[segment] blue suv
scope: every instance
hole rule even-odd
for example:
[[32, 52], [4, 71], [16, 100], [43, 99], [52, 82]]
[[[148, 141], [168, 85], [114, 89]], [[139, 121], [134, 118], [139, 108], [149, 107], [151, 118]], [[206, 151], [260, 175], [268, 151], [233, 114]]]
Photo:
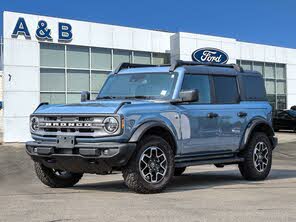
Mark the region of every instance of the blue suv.
[[69, 187], [75, 185], [81, 178], [84, 173], [107, 174], [113, 171], [122, 171], [125, 183], [131, 189], [140, 193], [153, 193], [162, 191], [171, 180], [173, 176], [180, 176], [188, 166], [207, 164], [213, 164], [218, 167], [230, 164], [236, 164], [244, 178], [248, 180], [263, 180], [268, 176], [272, 163], [272, 151], [278, 145], [272, 126], [272, 109], [267, 100], [263, 79], [261, 73], [250, 71], [246, 71], [234, 64], [221, 65], [182, 61], [178, 60], [171, 65], [163, 66], [123, 63], [116, 70], [110, 74], [95, 100], [90, 100], [90, 92], [81, 92], [81, 103], [64, 105], [58, 105], [40, 104], [30, 118], [30, 126], [31, 134], [34, 141], [26, 142], [26, 150], [35, 163], [35, 170], [38, 177], [44, 184], [50, 187]]

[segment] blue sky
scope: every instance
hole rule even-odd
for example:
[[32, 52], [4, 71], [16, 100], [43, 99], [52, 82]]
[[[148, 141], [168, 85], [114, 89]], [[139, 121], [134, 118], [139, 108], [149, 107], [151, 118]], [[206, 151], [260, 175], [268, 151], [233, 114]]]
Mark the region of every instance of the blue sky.
[[[88, 0], [79, 1], [61, 0], [50, 0], [46, 1], [30, 0], [1, 0], [0, 5], [0, 9], [1, 13], [6, 10], [11, 11], [43, 15], [96, 22], [149, 29], [165, 30], [173, 32], [180, 31], [229, 37], [235, 38], [242, 41], [274, 45], [286, 47], [296, 48], [296, 31], [295, 27], [296, 17], [296, 0], [185, 0], [180, 1], [170, 0], [148, 0], [144, 1], [136, 0], [107, 0], [94, 1]], [[1, 14], [0, 22], [0, 35], [2, 35], [2, 30], [3, 18]]]

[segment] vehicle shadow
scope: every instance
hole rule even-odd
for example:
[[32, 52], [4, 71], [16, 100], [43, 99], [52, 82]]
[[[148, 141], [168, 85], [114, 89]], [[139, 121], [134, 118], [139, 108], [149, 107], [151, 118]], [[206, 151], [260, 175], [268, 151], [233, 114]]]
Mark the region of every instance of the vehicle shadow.
[[[224, 170], [222, 171], [215, 171], [191, 172], [185, 173], [181, 176], [177, 177], [174, 177], [165, 192], [181, 192], [186, 191], [206, 189], [213, 188], [218, 188], [222, 186], [229, 185], [242, 185], [255, 186], [259, 187], [265, 183], [264, 181], [247, 181], [243, 179], [237, 170]], [[96, 183], [79, 184], [70, 189], [84, 190], [88, 190], [104, 192], [131, 192], [124, 184], [123, 180], [115, 180], [117, 181], [112, 181]], [[296, 170], [278, 169], [274, 169], [270, 175], [266, 180], [278, 180], [292, 178], [296, 178]]]

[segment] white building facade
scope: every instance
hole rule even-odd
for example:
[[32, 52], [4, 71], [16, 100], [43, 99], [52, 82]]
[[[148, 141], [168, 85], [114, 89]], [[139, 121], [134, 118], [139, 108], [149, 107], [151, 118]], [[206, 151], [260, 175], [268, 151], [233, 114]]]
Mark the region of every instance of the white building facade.
[[29, 126], [29, 116], [41, 102], [58, 103], [67, 103], [80, 102], [80, 91], [90, 91], [92, 98], [96, 96], [108, 73], [115, 68], [122, 62], [129, 62], [149, 64], [166, 64], [174, 60], [179, 59], [191, 61], [193, 52], [198, 49], [206, 47], [220, 49], [227, 53], [229, 59], [228, 63], [238, 63], [245, 69], [256, 70], [263, 74], [270, 103], [277, 109], [284, 109], [296, 104], [296, 49], [285, 48], [265, 45], [241, 42], [235, 39], [181, 32], [174, 33], [141, 29], [95, 23], [11, 12], [3, 12], [3, 31], [3, 101], [4, 105], [3, 120], [3, 142], [23, 142], [30, 139]]

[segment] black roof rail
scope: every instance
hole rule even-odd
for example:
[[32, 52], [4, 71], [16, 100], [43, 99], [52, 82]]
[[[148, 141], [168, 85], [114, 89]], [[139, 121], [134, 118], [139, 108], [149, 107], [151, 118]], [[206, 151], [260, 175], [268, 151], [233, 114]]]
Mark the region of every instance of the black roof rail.
[[221, 67], [232, 68], [239, 72], [244, 72], [243, 68], [236, 64], [223, 64], [209, 63], [205, 63], [190, 61], [177, 60], [171, 64], [169, 71], [172, 72], [177, 68], [184, 65], [194, 66], [201, 65], [208, 66]]
[[[122, 70], [123, 69], [134, 68], [149, 67], [157, 67], [164, 66], [166, 65], [161, 65], [145, 64], [141, 64], [131, 63], [125, 62], [120, 64], [119, 64], [117, 68], [115, 69], [113, 73], [116, 74]], [[166, 66], [168, 66], [167, 64]]]

